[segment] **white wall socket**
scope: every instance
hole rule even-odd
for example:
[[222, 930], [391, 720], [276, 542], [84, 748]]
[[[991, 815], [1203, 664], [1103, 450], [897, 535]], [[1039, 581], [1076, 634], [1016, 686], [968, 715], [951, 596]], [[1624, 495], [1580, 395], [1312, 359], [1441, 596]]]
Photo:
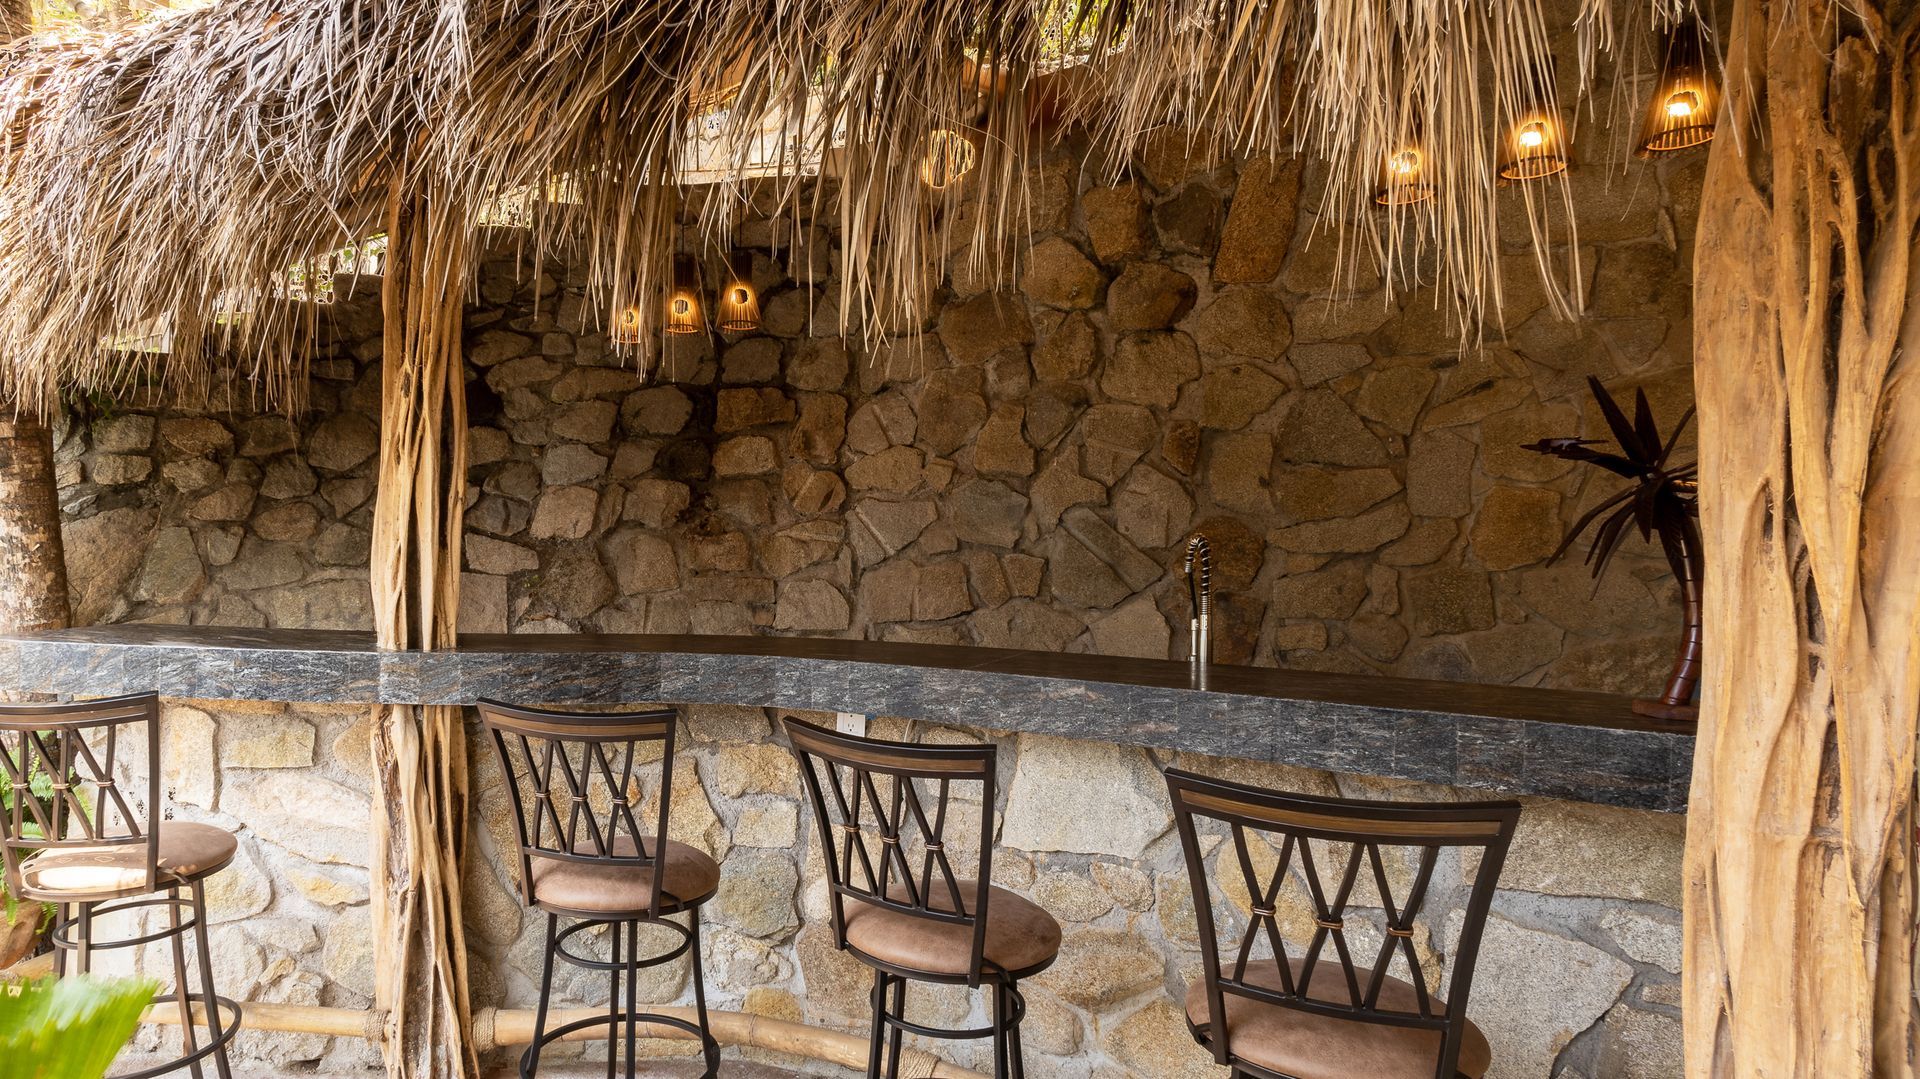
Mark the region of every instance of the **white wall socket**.
[[857, 713], [841, 712], [837, 714], [835, 727], [838, 732], [858, 737], [865, 737], [867, 728], [867, 716]]

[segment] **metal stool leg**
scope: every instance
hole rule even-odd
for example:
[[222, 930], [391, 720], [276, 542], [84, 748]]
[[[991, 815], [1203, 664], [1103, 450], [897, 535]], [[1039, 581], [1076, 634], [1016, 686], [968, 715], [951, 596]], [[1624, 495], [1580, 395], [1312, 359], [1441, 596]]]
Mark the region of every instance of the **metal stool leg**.
[[78, 906], [79, 916], [79, 930], [76, 953], [77, 974], [86, 974], [90, 972], [90, 959], [92, 932], [92, 916], [93, 904], [81, 902]]
[[[55, 917], [53, 929], [53, 939], [57, 941], [66, 938], [66, 928], [70, 921], [69, 905], [64, 902], [55, 905]], [[67, 949], [56, 946], [53, 952], [53, 968], [56, 976], [65, 976], [67, 972]]]
[[[171, 950], [174, 979], [174, 989], [181, 1021], [181, 1032], [183, 1055], [192, 1056], [198, 1049], [192, 1013], [192, 1002], [189, 995], [184, 945], [179, 908], [180, 897], [178, 887], [167, 890]], [[205, 1079], [200, 1061], [196, 1060], [190, 1064], [190, 1072], [194, 1079]], [[204, 926], [196, 926], [196, 930], [204, 932]], [[214, 1005], [209, 1001], [209, 1011], [214, 1010]]]
[[[196, 879], [191, 886], [194, 932], [201, 975], [203, 1003], [207, 1013], [209, 1040], [217, 1047], [213, 1055], [217, 1074], [222, 1079], [231, 1079], [230, 1063], [223, 1033], [223, 1022], [213, 980], [213, 967], [203, 883]], [[237, 1013], [234, 1019], [236, 1025], [241, 1021]]]
[[523, 1053], [520, 1071], [521, 1079], [533, 1079], [538, 1063], [550, 1003], [556, 945], [557, 916], [549, 914], [540, 995], [537, 1008], [534, 1038], [528, 1049]]
[[[619, 1008], [621, 971], [617, 966], [609, 969], [609, 996], [608, 1013], [611, 1020], [608, 1027], [606, 1075], [607, 1079], [615, 1079], [618, 1056], [618, 1039], [620, 1028], [617, 1020], [621, 1013]], [[609, 956], [610, 961], [618, 962], [622, 954], [622, 922], [611, 922]]]
[[991, 993], [993, 1032], [992, 1041], [994, 1061], [993, 1066], [993, 1079], [1009, 1079], [1006, 1033], [1006, 1025], [1008, 1017], [1008, 1004], [1004, 984], [996, 979], [992, 983]]
[[626, 962], [627, 992], [626, 1033], [626, 1079], [637, 1079], [637, 1031], [639, 1011], [638, 1000], [638, 974], [640, 959], [638, 949], [638, 921], [633, 921], [629, 926]]
[[[1009, 1044], [1010, 1070], [1012, 1079], [1024, 1079], [1024, 1067], [1023, 1050], [1020, 1033], [1021, 1023], [1024, 1019], [1024, 1009], [1009, 1028], [1007, 1035]], [[1017, 984], [1009, 982], [1007, 988], [1008, 995], [1010, 999], [1017, 995]]]
[[871, 994], [872, 1026], [870, 1040], [868, 1079], [881, 1079], [881, 1070], [886, 1024], [885, 994], [888, 978], [885, 972], [876, 969], [874, 984]]
[[703, 977], [704, 954], [700, 933], [700, 908], [696, 906], [689, 913], [689, 925], [693, 935], [691, 951], [696, 1013], [702, 1044], [703, 1057], [707, 1066], [703, 1074], [703, 1079], [711, 1079], [718, 1075], [720, 1062], [718, 1043], [712, 1037], [706, 1003]]
[[[899, 1078], [904, 1039], [904, 1030], [896, 1024], [889, 1032], [888, 1075], [894, 1079]], [[891, 1014], [904, 1021], [907, 979], [902, 977], [895, 977]]]

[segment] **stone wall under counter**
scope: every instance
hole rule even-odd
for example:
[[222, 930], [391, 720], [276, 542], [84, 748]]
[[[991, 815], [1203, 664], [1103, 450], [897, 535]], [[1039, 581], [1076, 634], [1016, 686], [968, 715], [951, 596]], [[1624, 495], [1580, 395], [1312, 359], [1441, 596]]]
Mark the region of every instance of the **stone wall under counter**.
[[[990, 738], [1000, 747], [1000, 832], [994, 879], [1054, 912], [1067, 931], [1060, 964], [1030, 983], [1026, 1043], [1034, 1076], [1176, 1079], [1223, 1074], [1192, 1044], [1178, 1017], [1183, 981], [1200, 969], [1190, 892], [1157, 767], [1170, 765], [1303, 791], [1364, 797], [1473, 798], [1474, 792], [1205, 757], [879, 719], [871, 734], [931, 741]], [[1528, 798], [1485, 940], [1470, 1011], [1495, 1046], [1494, 1079], [1678, 1076], [1681, 816]], [[212, 881], [213, 938], [225, 990], [242, 999], [363, 1008], [372, 1002], [367, 900], [368, 712], [358, 707], [170, 700], [165, 713], [164, 783], [178, 818], [208, 820], [239, 830], [241, 856]], [[721, 858], [724, 883], [705, 915], [709, 1001], [715, 1006], [863, 1032], [869, 979], [863, 967], [832, 949], [813, 825], [771, 711], [720, 706], [684, 707], [672, 810], [674, 836]], [[477, 735], [470, 739], [474, 814], [466, 901], [474, 1006], [528, 1007], [535, 1001], [543, 926], [516, 901], [513, 829], [491, 754]], [[254, 1031], [239, 1035], [238, 1054], [280, 1068], [341, 1072], [374, 1067], [378, 1056], [360, 1042]], [[1445, 972], [1458, 873], [1444, 861], [1416, 941], [1429, 975]], [[942, 1022], [982, 1017], [957, 989], [914, 989], [916, 1016]], [[647, 1000], [689, 1002], [691, 991], [682, 963], [641, 977]], [[574, 1002], [601, 1001], [603, 978], [573, 971], [560, 980]], [[980, 1054], [963, 1046], [952, 1058], [984, 1068]], [[1227, 897], [1219, 915], [1243, 918]]]

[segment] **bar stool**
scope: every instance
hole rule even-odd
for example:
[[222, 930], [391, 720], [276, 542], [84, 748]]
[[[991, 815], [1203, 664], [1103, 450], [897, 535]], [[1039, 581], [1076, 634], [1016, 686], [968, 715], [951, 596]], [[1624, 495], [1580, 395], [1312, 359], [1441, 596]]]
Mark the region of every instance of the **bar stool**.
[[[721, 871], [713, 859], [695, 848], [667, 839], [677, 714], [672, 709], [622, 713], [584, 713], [522, 708], [482, 699], [477, 709], [508, 785], [520, 847], [522, 904], [547, 913], [547, 934], [534, 1040], [523, 1054], [519, 1073], [525, 1079], [535, 1076], [542, 1048], [576, 1031], [603, 1024], [608, 1027], [608, 1077], [613, 1076], [619, 1033], [625, 1032], [625, 1076], [636, 1077], [638, 1032], [642, 1022], [667, 1026], [695, 1035], [702, 1042], [706, 1078], [718, 1074], [720, 1048], [710, 1032], [705, 998], [699, 928], [700, 907], [716, 893]], [[546, 1029], [556, 956], [580, 968], [609, 972], [608, 1013]], [[697, 1022], [637, 1010], [638, 970], [670, 962], [691, 951]], [[646, 828], [632, 791], [653, 744], [661, 750], [657, 818]], [[609, 960], [601, 961], [566, 950], [571, 937], [597, 927], [610, 927]], [[680, 937], [677, 945], [652, 957], [639, 954], [640, 926], [665, 928]], [[625, 1009], [620, 1008], [622, 974], [626, 978]], [[684, 912], [686, 926], [668, 919]], [[563, 917], [575, 923], [562, 930]]]
[[[93, 953], [170, 941], [174, 989], [153, 1002], [179, 1007], [184, 1052], [177, 1059], [118, 1077], [144, 1079], [185, 1067], [202, 1079], [202, 1061], [211, 1056], [220, 1079], [231, 1079], [227, 1049], [242, 1020], [239, 1004], [215, 993], [208, 939], [203, 881], [233, 861], [238, 843], [228, 831], [205, 824], [148, 819], [160, 805], [159, 699], [151, 694], [77, 703], [0, 705], [0, 765], [12, 790], [11, 811], [0, 815], [0, 848], [9, 889], [18, 899], [59, 904], [53, 936], [56, 972], [89, 972]], [[94, 921], [101, 915], [164, 906], [168, 927], [129, 940], [97, 940]], [[132, 737], [121, 730], [143, 723], [147, 771], [144, 803], [136, 791], [123, 790], [115, 775], [117, 752]], [[183, 936], [193, 930], [202, 991], [189, 993]], [[198, 1045], [193, 1006], [203, 1009], [208, 1044]], [[32, 794], [36, 778], [52, 791], [43, 799]]]
[[[1061, 927], [1046, 911], [1019, 895], [990, 885], [994, 824], [996, 748], [991, 745], [925, 745], [869, 739], [837, 733], [789, 717], [783, 720], [820, 828], [822, 856], [829, 875], [831, 916], [836, 945], [875, 970], [868, 1079], [880, 1079], [884, 1049], [887, 1077], [899, 1076], [904, 1031], [939, 1039], [993, 1038], [995, 1079], [1024, 1076], [1019, 1028], [1026, 1007], [1017, 982], [1051, 966], [1061, 946]], [[905, 1019], [905, 992], [909, 980], [989, 988], [993, 1015], [991, 1026], [959, 1030], [928, 1027]], [[982, 810], [979, 853], [972, 877], [961, 877], [949, 856], [945, 830], [954, 786], [979, 784]]]
[[[1521, 810], [1518, 802], [1412, 803], [1350, 800], [1288, 794], [1170, 769], [1165, 773], [1189, 872], [1204, 956], [1203, 977], [1189, 986], [1185, 1005], [1190, 1031], [1236, 1079], [1436, 1079], [1479, 1079], [1491, 1065], [1491, 1050], [1485, 1035], [1464, 1017], [1477, 954], [1490, 903]], [[1478, 850], [1446, 1000], [1430, 995], [1413, 944], [1413, 925], [1427, 898], [1439, 852], [1450, 847]], [[1198, 839], [1196, 818], [1227, 826], [1232, 844], [1220, 846], [1218, 873], [1236, 869], [1250, 900], [1249, 922], [1237, 941], [1217, 936], [1204, 850]], [[1364, 868], [1375, 884], [1385, 930], [1370, 966], [1356, 965], [1347, 933], [1356, 883]], [[1303, 950], [1289, 951], [1281, 929], [1280, 892], [1296, 862], [1315, 927]], [[1403, 898], [1395, 900], [1381, 847], [1417, 851], [1417, 868]], [[1248, 833], [1257, 833], [1279, 853], [1270, 874], [1256, 868]], [[1309, 840], [1326, 852], [1347, 844], [1345, 856], [1333, 853], [1327, 867], [1337, 872], [1329, 889]], [[1387, 973], [1398, 955], [1404, 957], [1408, 981]], [[1272, 954], [1255, 957], [1255, 948], [1264, 941]]]

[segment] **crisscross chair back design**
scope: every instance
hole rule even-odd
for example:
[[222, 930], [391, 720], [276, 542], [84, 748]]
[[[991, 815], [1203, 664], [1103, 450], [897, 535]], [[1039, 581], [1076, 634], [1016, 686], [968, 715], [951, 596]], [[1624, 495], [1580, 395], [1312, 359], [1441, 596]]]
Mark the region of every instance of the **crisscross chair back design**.
[[[152, 694], [61, 704], [0, 704], [0, 767], [10, 788], [9, 807], [0, 816], [0, 848], [10, 892], [23, 894], [22, 864], [39, 851], [62, 849], [108, 850], [143, 847], [147, 891], [155, 889], [159, 875], [158, 831], [146, 819], [152, 807], [160, 805], [159, 700]], [[146, 773], [144, 793], [126, 790], [115, 775], [119, 753], [132, 738], [144, 741]]]
[[[1191, 879], [1202, 946], [1209, 1016], [1220, 1017], [1227, 995], [1360, 1022], [1439, 1031], [1436, 1078], [1455, 1079], [1472, 976], [1488, 911], [1521, 808], [1517, 802], [1406, 803], [1338, 799], [1283, 793], [1171, 769], [1165, 773]], [[1468, 895], [1444, 1004], [1427, 984], [1414, 944], [1416, 922], [1429, 898], [1439, 854], [1450, 848], [1477, 850], [1481, 857], [1468, 875]], [[1243, 886], [1250, 910], [1242, 933], [1217, 926], [1199, 821], [1223, 824], [1229, 841], [1220, 845], [1216, 873]], [[1303, 889], [1313, 930], [1302, 940], [1285, 940], [1282, 891], [1290, 879]], [[1395, 959], [1403, 959], [1412, 992], [1412, 1007], [1392, 1007], [1381, 996]], [[1349, 920], [1364, 918], [1379, 935], [1379, 946], [1357, 956]], [[1403, 890], [1396, 894], [1386, 860], [1406, 854], [1417, 866]], [[1234, 1053], [1223, 1028], [1208, 1039], [1220, 1064], [1228, 1064]], [[1353, 904], [1364, 873], [1374, 886], [1364, 914]], [[1278, 854], [1270, 871], [1255, 856], [1255, 843], [1265, 843]]]
[[[995, 747], [991, 745], [930, 745], [851, 737], [786, 716], [784, 724], [819, 825], [830, 887], [832, 923], [838, 947], [847, 947], [845, 905], [847, 898], [932, 921], [966, 926], [972, 932], [969, 985], [979, 985], [986, 935], [995, 797]], [[981, 813], [978, 853], [973, 866], [957, 865], [946, 837], [957, 789], [978, 785]]]
[[[477, 707], [508, 788], [520, 845], [522, 902], [533, 906], [533, 858], [640, 867], [654, 867], [666, 852], [677, 712], [671, 709], [593, 714], [550, 711], [481, 700]], [[640, 779], [657, 745], [661, 764], [655, 809], [650, 820]], [[655, 887], [648, 916], [658, 919], [662, 904], [674, 901], [664, 887]]]

